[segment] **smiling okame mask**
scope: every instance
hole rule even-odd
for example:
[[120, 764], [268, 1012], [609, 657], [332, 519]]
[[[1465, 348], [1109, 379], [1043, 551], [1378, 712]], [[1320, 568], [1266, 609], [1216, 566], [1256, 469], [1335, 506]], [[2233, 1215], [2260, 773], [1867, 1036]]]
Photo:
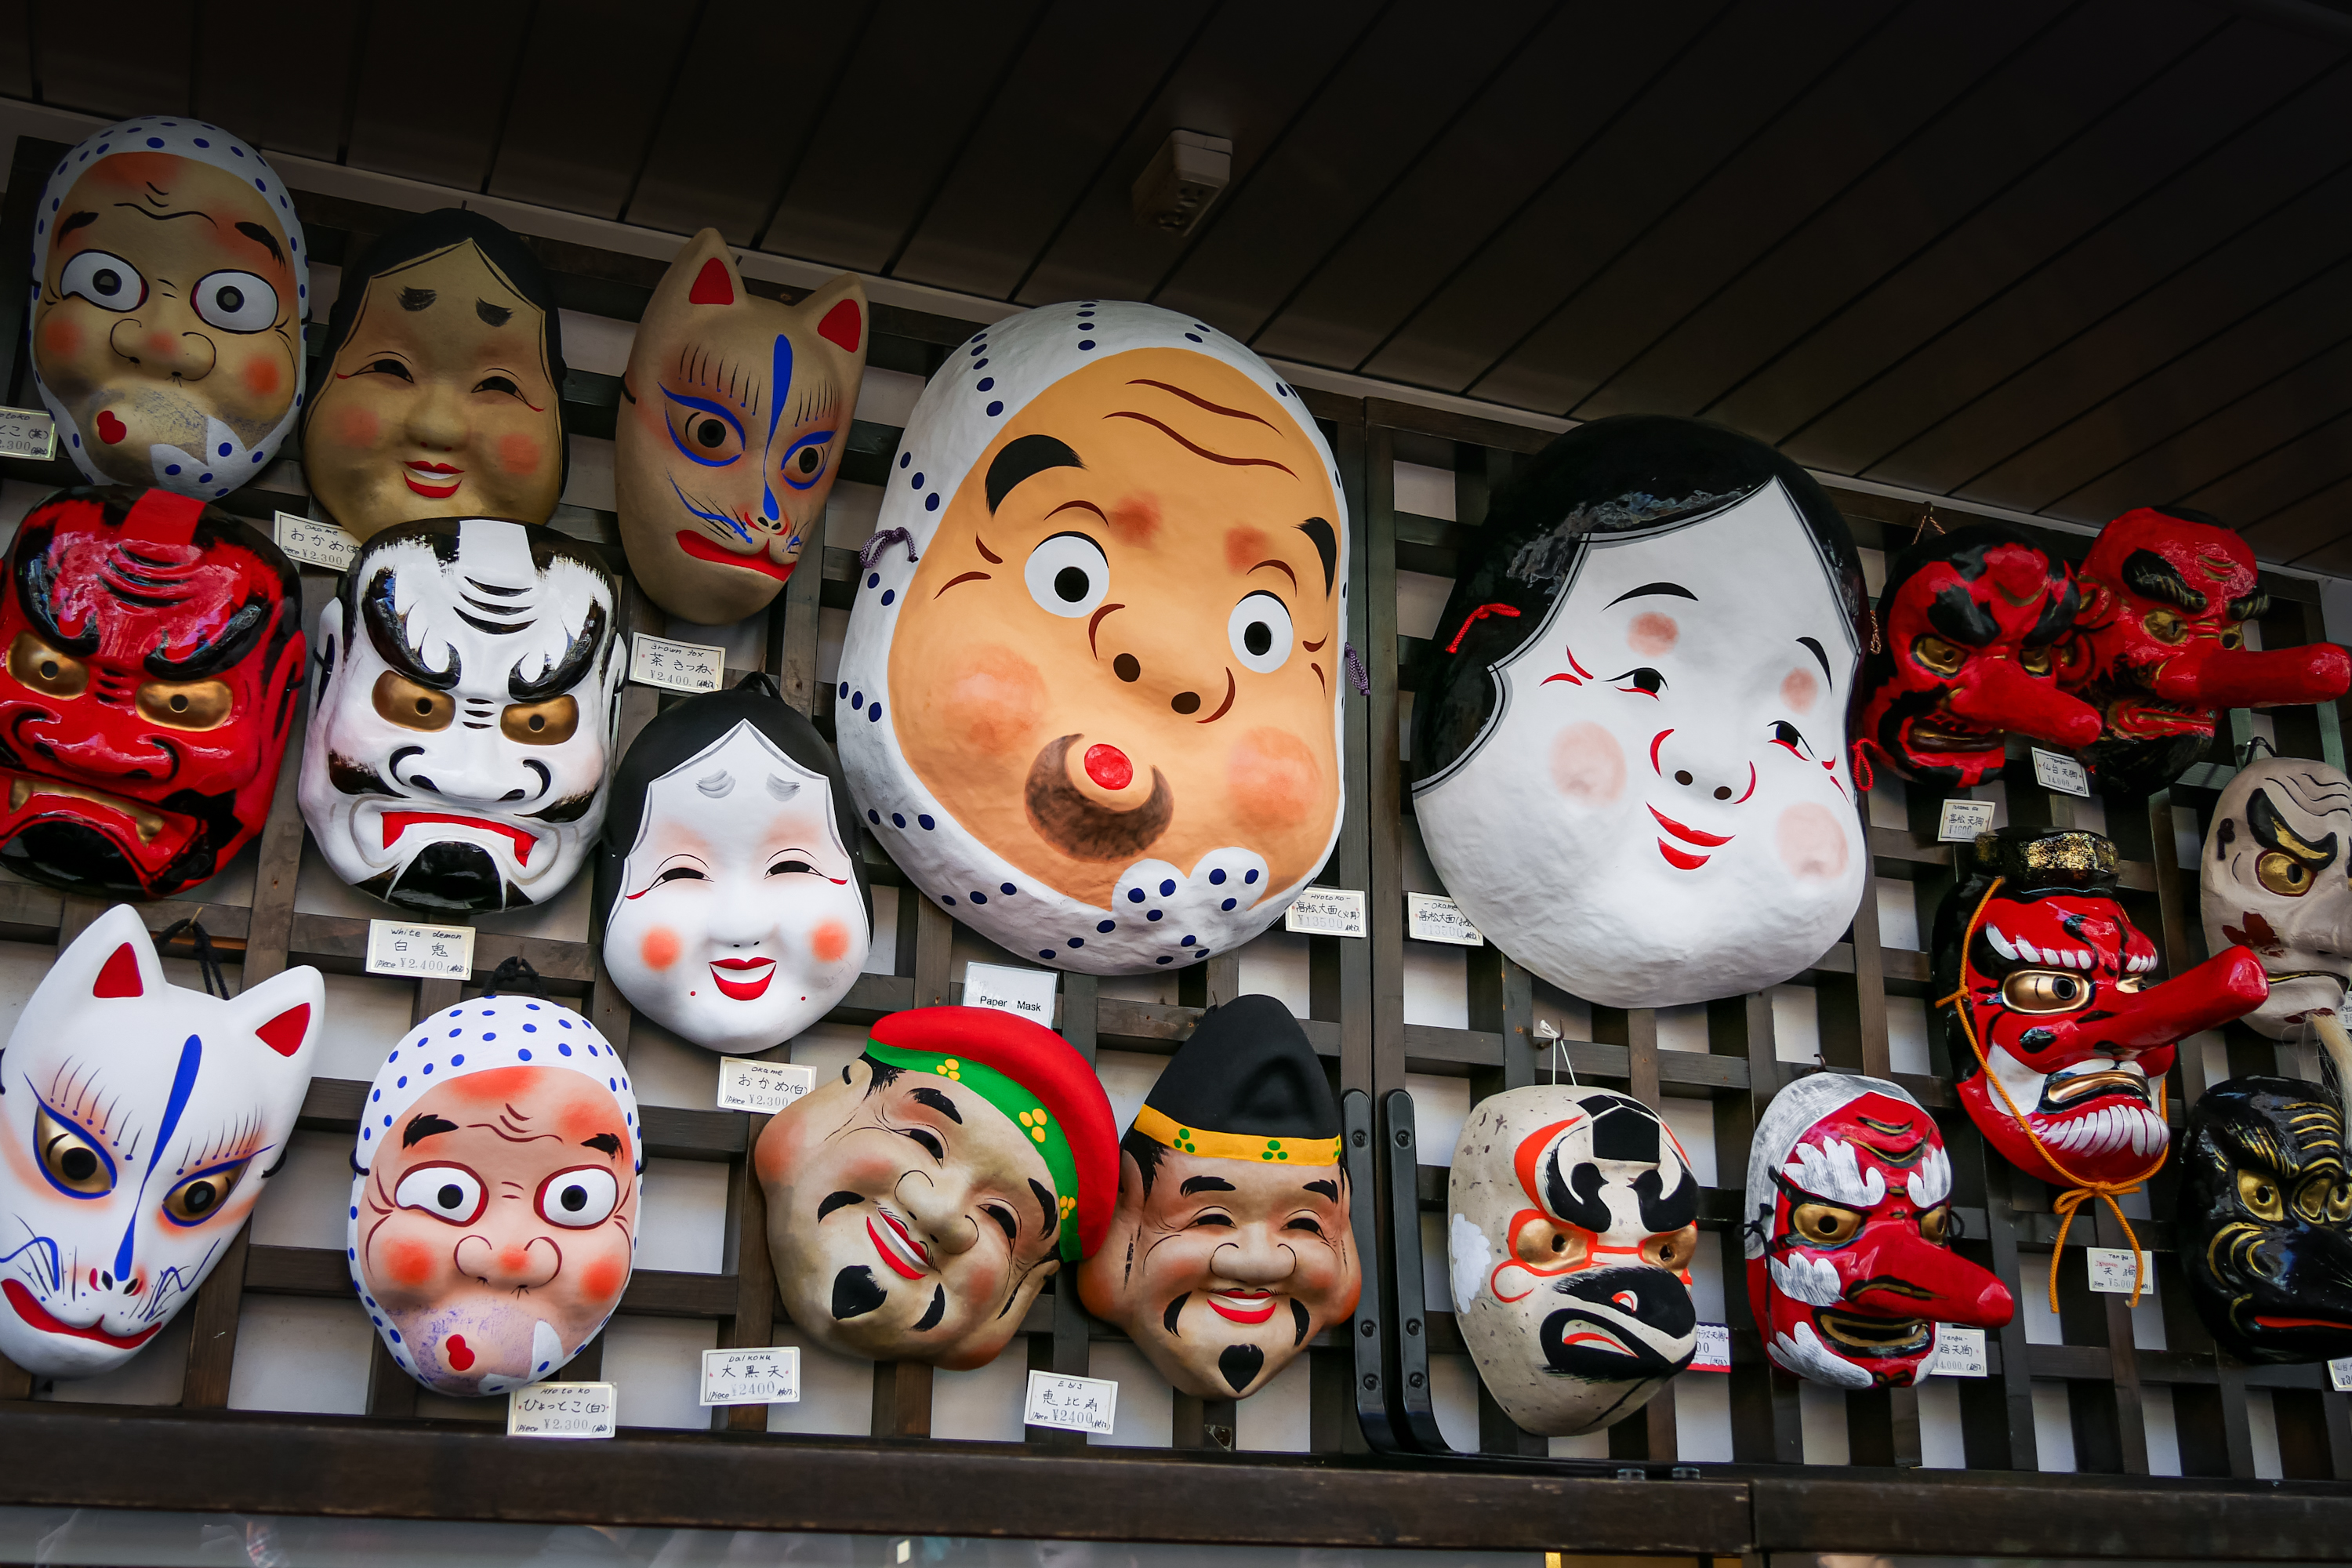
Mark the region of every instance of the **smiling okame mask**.
[[2305, 1040], [2315, 1016], [2342, 1014], [2347, 980], [2352, 973], [2352, 779], [2326, 763], [2264, 756], [2239, 770], [2216, 802], [2202, 858], [2200, 900], [2207, 944], [2214, 952], [2237, 943], [2253, 951], [2270, 983], [2268, 997], [2242, 1021], [2272, 1039]]
[[1338, 833], [1347, 520], [1329, 454], [1297, 395], [1245, 348], [1187, 317], [1134, 303], [1046, 306], [986, 328], [951, 355], [920, 398], [889, 474], [879, 529], [905, 531], [908, 543], [880, 548], [859, 581], [841, 665], [836, 723], [843, 761], [868, 825], [921, 892], [1009, 951], [1088, 973], [1125, 973], [1192, 963], [1252, 939], [1276, 919], [1324, 863]]
[[1570, 993], [1609, 1006], [1666, 1006], [1763, 989], [1802, 970], [1838, 940], [1859, 902], [1868, 865], [1844, 738], [1864, 606], [1859, 563], [1844, 522], [1813, 480], [1771, 448], [1726, 429], [1683, 419], [1631, 416], [1587, 424], [1555, 441], [1500, 498], [1480, 532], [1484, 552], [1458, 579], [1418, 684], [1412, 759], [1416, 816], [1432, 860], [1465, 913], [1503, 951]]

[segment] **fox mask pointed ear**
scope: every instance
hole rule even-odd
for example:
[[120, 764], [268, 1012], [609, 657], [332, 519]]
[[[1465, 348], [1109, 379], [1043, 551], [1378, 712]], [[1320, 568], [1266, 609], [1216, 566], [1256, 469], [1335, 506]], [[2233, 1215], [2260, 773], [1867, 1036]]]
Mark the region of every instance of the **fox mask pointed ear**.
[[[800, 321], [839, 354], [840, 370], [854, 377], [862, 376], [870, 332], [870, 309], [860, 279], [845, 273], [830, 280], [792, 309]], [[855, 392], [854, 383], [844, 387], [845, 392]]]
[[232, 1002], [237, 1021], [277, 1058], [283, 1058], [306, 1083], [320, 1032], [323, 1016], [323, 982], [317, 969], [298, 965], [241, 992]]
[[152, 994], [166, 984], [152, 940], [138, 912], [129, 905], [114, 905], [99, 917], [58, 958], [38, 988], [73, 1000], [136, 998]]
[[730, 247], [717, 229], [706, 228], [698, 232], [675, 258], [656, 289], [648, 314], [656, 308], [730, 307], [742, 303], [747, 297], [741, 275]]

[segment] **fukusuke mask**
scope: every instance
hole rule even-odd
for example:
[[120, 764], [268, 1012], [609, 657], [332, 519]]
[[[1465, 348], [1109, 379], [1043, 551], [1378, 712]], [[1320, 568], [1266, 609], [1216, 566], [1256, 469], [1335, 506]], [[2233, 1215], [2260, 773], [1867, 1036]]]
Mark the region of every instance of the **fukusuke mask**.
[[633, 1270], [644, 1151], [629, 1077], [609, 1044], [586, 1019], [550, 1001], [495, 993], [453, 1005], [421, 1023], [391, 1052], [371, 1086], [354, 1152], [348, 1247], [352, 1283], [394, 1361], [428, 1388], [456, 1396], [501, 1394], [555, 1373], [597, 1334], [618, 1304]]
[[1108, 1231], [1118, 1183], [1117, 1124], [1091, 1066], [1059, 1036], [1029, 1020], [983, 1007], [934, 1007], [890, 1015], [874, 1025], [862, 1058], [773, 1117], [754, 1150], [754, 1168], [767, 1198], [768, 1237], [779, 1289], [793, 1324], [822, 1345], [845, 1354], [971, 1369], [992, 1360], [1014, 1333], [1046, 1278], [1094, 1253]]
[[35, 880], [109, 897], [167, 898], [213, 877], [266, 823], [295, 712], [306, 650], [297, 574], [266, 535], [227, 513], [172, 492], [110, 488], [63, 491], [26, 514], [11, 546], [0, 616], [0, 766], [7, 771], [8, 795], [0, 816], [0, 863]]
[[2244, 647], [2244, 622], [2260, 620], [2268, 610], [2252, 552], [2242, 538], [2200, 514], [2173, 515], [2143, 507], [2106, 523], [2077, 574], [2084, 603], [2059, 675], [2063, 687], [2101, 711], [2105, 730], [2085, 758], [2105, 787], [2137, 793], [2161, 787], [2195, 760], [2213, 733], [2217, 709], [2333, 700], [2352, 685], [2352, 659], [2332, 643], [2253, 653]]
[[429, 911], [485, 911], [545, 902], [567, 886], [603, 824], [608, 757], [625, 668], [615, 582], [592, 556], [554, 531], [483, 519], [444, 519], [386, 529], [361, 549], [320, 624], [320, 674], [300, 772], [300, 808], [323, 856], [346, 882], [403, 907]]
[[1693, 1359], [1696, 1322], [1687, 1267], [1696, 1247], [1699, 1186], [1675, 1138], [1653, 1110], [1627, 1096], [1602, 1089], [1548, 1085], [1506, 1090], [1476, 1104], [1456, 1142], [1449, 1180], [1451, 1290], [1461, 1331], [1483, 1383], [1513, 1421], [1532, 1433], [1564, 1436], [1608, 1426], [1641, 1407]]
[[2340, 1015], [2352, 961], [2352, 787], [2343, 770], [2317, 762], [2265, 756], [2240, 770], [2221, 794], [2206, 839], [2200, 879], [2202, 914], [2209, 949], [2235, 944], [2253, 950], [2269, 979], [2269, 997], [2242, 1021], [2272, 1038], [2302, 1039], [2315, 1015]]
[[320, 973], [308, 966], [289, 969], [226, 1001], [169, 984], [138, 912], [119, 904], [98, 918], [57, 958], [19, 1015], [4, 1056], [6, 1083], [0, 1105], [8, 1158], [0, 1163], [0, 1213], [8, 1238], [0, 1254], [0, 1353], [36, 1376], [80, 1378], [114, 1370], [152, 1339], [187, 1302], [229, 1247], [284, 1152], [309, 1082], [324, 995]]
[[1763, 989], [1804, 969], [1834, 942], [1856, 910], [1868, 868], [1843, 731], [1865, 607], [1859, 563], [1843, 521], [1812, 480], [1769, 446], [1690, 420], [1631, 416], [1589, 423], [1555, 441], [1493, 506], [1476, 559], [1457, 582], [1418, 685], [1412, 760], [1417, 821], [1437, 870], [1478, 929], [1522, 964], [1572, 993], [1610, 1006], [1664, 1006]]
[[859, 975], [870, 946], [871, 921], [856, 820], [834, 752], [805, 718], [777, 698], [764, 677], [753, 676], [731, 690], [694, 696], [666, 709], [640, 731], [618, 768], [603, 844], [609, 899], [603, 945], [606, 967], [633, 1007], [697, 1045], [730, 1054], [761, 1050], [794, 1037], [841, 1001]]
[[2346, 1169], [2341, 1108], [2318, 1084], [2270, 1077], [2231, 1079], [2209, 1089], [2190, 1110], [2185, 1130], [2175, 1224], [2178, 1253], [2198, 1315], [2220, 1344], [2242, 1362], [2273, 1363], [2320, 1362], [2352, 1353], [2352, 1180]]
[[1930, 1116], [1899, 1085], [1871, 1078], [1823, 1072], [1799, 1080], [1776, 1095], [1752, 1141], [1747, 1181], [1746, 1279], [1754, 1319], [1771, 1361], [1794, 1374], [1848, 1390], [1910, 1386], [1934, 1351], [1939, 1321], [1993, 1330], [2009, 1324], [2014, 1309], [2010, 1292], [1994, 1275], [1949, 1249], [1958, 1229], [1950, 1206], [1951, 1166], [1938, 1130]]
[[881, 549], [859, 581], [840, 668], [837, 731], [845, 765], [868, 825], [921, 892], [1000, 945], [1050, 964], [1097, 974], [1192, 964], [1252, 939], [1276, 919], [1324, 863], [1338, 833], [1347, 528], [1340, 488], [1324, 441], [1296, 392], [1244, 346], [1189, 318], [1141, 304], [1044, 307], [988, 327], [952, 354], [919, 399], [889, 475], [878, 538], [903, 529], [906, 544]]
[[67, 455], [90, 482], [160, 488], [188, 497], [216, 500], [262, 471], [297, 420], [306, 389], [301, 330], [307, 309], [307, 245], [288, 193], [258, 151], [242, 138], [187, 117], [144, 117], [106, 127], [71, 150], [49, 174], [36, 216], [30, 327], [34, 381]]
[[861, 283], [845, 274], [793, 307], [750, 294], [719, 233], [705, 228], [682, 249], [660, 282], [638, 326], [622, 387], [614, 478], [621, 533], [631, 568], [650, 598], [675, 617], [706, 625], [737, 621], [766, 606], [788, 578], [817, 525], [840, 465], [862, 379], [867, 344], [867, 308]]
[[1880, 648], [1865, 660], [1859, 744], [1905, 776], [1950, 788], [1969, 788], [2001, 770], [2009, 732], [2072, 750], [2087, 747], [2100, 733], [2097, 711], [2057, 689], [2058, 645], [2072, 632], [2079, 598], [2070, 573], [2014, 529], [1981, 523], [1923, 538], [1895, 559], [1879, 604]]
[[1118, 1204], [1108, 1241], [1080, 1267], [1077, 1285], [1088, 1310], [1124, 1328], [1171, 1385], [1198, 1397], [1234, 1398], [1255, 1393], [1287, 1366], [1312, 1335], [1352, 1314], [1362, 1285], [1349, 1226], [1350, 1197], [1340, 1156], [1339, 1112], [1312, 1047], [1286, 1005], [1273, 997], [1245, 994], [1208, 1010], [1161, 1074], [1123, 1142]]

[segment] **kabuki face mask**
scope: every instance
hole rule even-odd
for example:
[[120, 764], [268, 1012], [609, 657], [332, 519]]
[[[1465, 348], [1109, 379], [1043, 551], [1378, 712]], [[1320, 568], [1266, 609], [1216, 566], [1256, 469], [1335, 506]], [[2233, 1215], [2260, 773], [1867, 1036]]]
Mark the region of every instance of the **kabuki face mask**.
[[1727, 430], [1687, 420], [1630, 416], [1587, 424], [1555, 441], [1496, 503], [1481, 532], [1484, 553], [1458, 580], [1418, 685], [1412, 758], [1417, 823], [1444, 882], [1480, 931], [1519, 963], [1574, 994], [1612, 1007], [1665, 1006], [1766, 988], [1804, 969], [1838, 940], [1861, 899], [1868, 865], [1844, 738], [1864, 605], [1859, 563], [1843, 521], [1811, 479], [1769, 447]]
[[1696, 1248], [1699, 1186], [1676, 1140], [1657, 1115], [1637, 1100], [1610, 1090], [1549, 1085], [1506, 1090], [1475, 1105], [1455, 1144], [1449, 1180], [1449, 1258], [1452, 1296], [1461, 1331], [1482, 1381], [1515, 1424], [1538, 1435], [1570, 1435], [1610, 1426], [1645, 1405], [1695, 1355], [1696, 1321], [1687, 1266]]
[[1347, 526], [1328, 450], [1297, 394], [1245, 348], [1189, 318], [1139, 304], [1044, 307], [987, 328], [951, 356], [922, 394], [890, 472], [871, 563], [860, 578], [840, 668], [837, 729], [844, 763], [868, 825], [920, 891], [1003, 948], [1058, 966], [1094, 973], [1141, 973], [1197, 963], [1265, 931], [1321, 867], [1338, 835]]
[[392, 1051], [372, 1084], [354, 1153], [349, 1236], [352, 1284], [394, 1362], [429, 1389], [455, 1395], [497, 1394], [552, 1375], [593, 1338], [616, 1307], [632, 1274], [644, 1151], [629, 1077], [610, 1046], [586, 1019], [551, 1002], [507, 993], [464, 1001], [422, 1022]]
[[1825, 1072], [1799, 1080], [1775, 1097], [1752, 1141], [1747, 1184], [1747, 1283], [1753, 1317], [1771, 1362], [1793, 1374], [1847, 1390], [1911, 1386], [1934, 1352], [1939, 1322], [1996, 1330], [2011, 1322], [2011, 1294], [1992, 1273], [1950, 1250], [1958, 1228], [1950, 1205], [1952, 1169], [1937, 1124], [1905, 1089], [1886, 1080]]
[[2245, 1077], [2211, 1087], [2189, 1111], [2175, 1222], [2177, 1255], [2199, 1315], [2219, 1343], [2241, 1361], [2257, 1363], [2320, 1362], [2352, 1353], [2352, 1176], [2347, 1170], [2340, 1104], [2316, 1083], [2269, 1077]]
[[603, 823], [608, 756], [625, 669], [614, 581], [593, 557], [554, 531], [473, 518], [404, 524], [371, 539], [346, 573], [342, 595], [320, 618], [320, 674], [300, 772], [301, 811], [323, 856], [346, 882], [407, 909], [450, 912], [493, 910], [545, 902], [568, 885]]
[[118, 904], [91, 923], [57, 959], [20, 1013], [0, 1064], [5, 1092], [0, 1094], [0, 1354], [36, 1376], [81, 1378], [114, 1370], [147, 1343], [181, 1310], [228, 1249], [285, 1151], [310, 1080], [324, 993], [316, 969], [290, 968], [226, 1001], [169, 984], [138, 911]]
[[2239, 944], [2254, 952], [2269, 980], [2268, 998], [2242, 1021], [2272, 1038], [2305, 1039], [2315, 1016], [2340, 1016], [2352, 968], [2352, 780], [2329, 763], [2264, 756], [2240, 769], [2221, 794], [2206, 839], [2200, 876], [2202, 916], [2209, 950]]
[[307, 247], [289, 195], [257, 151], [238, 136], [191, 119], [145, 117], [107, 127], [71, 150], [50, 174], [36, 216], [30, 329], [35, 384], [56, 422], [60, 447], [89, 481], [156, 488], [214, 500], [250, 480], [273, 458], [298, 416], [305, 391], [301, 328], [307, 307]]

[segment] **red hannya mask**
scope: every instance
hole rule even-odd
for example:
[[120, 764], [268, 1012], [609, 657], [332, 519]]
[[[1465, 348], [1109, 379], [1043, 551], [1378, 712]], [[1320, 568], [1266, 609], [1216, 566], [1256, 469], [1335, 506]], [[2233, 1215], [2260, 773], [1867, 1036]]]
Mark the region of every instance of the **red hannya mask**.
[[2159, 787], [2193, 762], [2214, 730], [2217, 709], [2333, 700], [2352, 686], [2352, 664], [2342, 648], [2325, 644], [2254, 653], [2244, 649], [2243, 622], [2260, 619], [2268, 610], [2252, 550], [2239, 536], [2217, 525], [2139, 508], [2106, 524], [2077, 574], [2084, 596], [2074, 638], [2061, 663], [2061, 684], [2101, 710], [2105, 729], [2087, 759], [2105, 783], [2125, 790]]
[[270, 542], [234, 516], [162, 490], [68, 489], [27, 514], [15, 537], [0, 612], [0, 763], [9, 788], [0, 825], [0, 863], [43, 882], [113, 897], [167, 897], [211, 878], [266, 821], [304, 667], [298, 577]]
[[1824, 1072], [1800, 1080], [1775, 1098], [1753, 1140], [1748, 1179], [1747, 1276], [1751, 1309], [1771, 1361], [1795, 1374], [1848, 1389], [1910, 1385], [1933, 1351], [1939, 1321], [1996, 1330], [2011, 1321], [2011, 1293], [1992, 1273], [1952, 1252], [1951, 1165], [1934, 1120], [1897, 1084], [1864, 1077]]
[[2095, 710], [2057, 689], [2057, 647], [2070, 631], [2077, 611], [2078, 594], [2067, 570], [2012, 529], [1978, 524], [1924, 539], [1896, 560], [1878, 607], [1882, 645], [1866, 664], [1859, 742], [1906, 776], [1954, 788], [1971, 787], [2002, 768], [2008, 731], [2072, 749], [2088, 746], [2101, 728]]

